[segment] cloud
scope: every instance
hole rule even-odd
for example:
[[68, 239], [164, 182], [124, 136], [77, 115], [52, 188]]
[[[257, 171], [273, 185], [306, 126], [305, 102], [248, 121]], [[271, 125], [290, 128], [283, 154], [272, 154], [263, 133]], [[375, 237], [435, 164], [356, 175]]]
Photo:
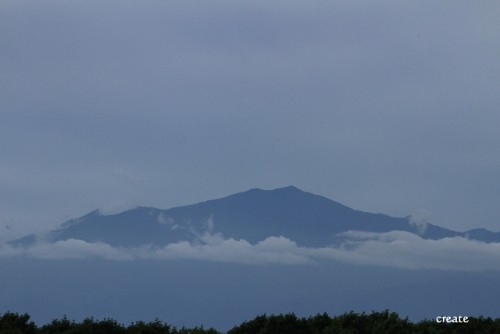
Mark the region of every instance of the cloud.
[[8, 245], [4, 245], [0, 247], [0, 257], [19, 256], [26, 256], [39, 259], [73, 259], [96, 258], [100, 258], [110, 260], [130, 260], [134, 258], [128, 250], [113, 247], [105, 243], [98, 242], [94, 243], [90, 243], [82, 240], [71, 239], [61, 241], [57, 241], [53, 243], [48, 243], [42, 242], [30, 247], [15, 247]]
[[101, 242], [91, 243], [82, 240], [72, 239], [61, 241], [59, 241], [52, 243], [39, 244], [31, 248], [27, 249], [28, 255], [36, 258], [55, 259], [62, 258], [66, 259], [93, 258], [100, 258], [112, 260], [127, 260], [132, 258], [128, 252]]
[[342, 234], [345, 240], [341, 245], [322, 247], [301, 247], [291, 240], [282, 236], [271, 236], [255, 244], [231, 238], [225, 238], [220, 234], [205, 233], [195, 242], [182, 241], [161, 247], [146, 245], [139, 247], [127, 248], [113, 247], [102, 242], [90, 243], [82, 240], [70, 239], [53, 243], [38, 243], [30, 247], [13, 247], [9, 245], [0, 246], [0, 257], [8, 257], [23, 256], [40, 259], [84, 259], [93, 258], [123, 261], [135, 261], [150, 259], [162, 261], [183, 260], [191, 260], [258, 265], [317, 265], [327, 262], [340, 262], [356, 264], [392, 267], [417, 270], [422, 269], [435, 269], [464, 271], [497, 270], [500, 266], [500, 243], [486, 243], [459, 237], [436, 240], [425, 240], [414, 234], [401, 231], [394, 231], [386, 233], [377, 233], [354, 231], [349, 231]]
[[411, 269], [473, 270], [494, 270], [499, 268], [500, 262], [499, 256], [500, 252], [500, 243], [486, 243], [461, 237], [445, 238], [437, 240], [423, 239], [416, 235], [408, 232], [398, 231], [383, 233], [377, 233], [350, 231], [343, 234], [349, 239], [337, 249], [327, 248], [314, 250], [316, 255], [352, 263], [378, 265]]
[[245, 240], [238, 240], [231, 238], [225, 239], [219, 234], [206, 234], [200, 238], [203, 243], [194, 244], [184, 241], [170, 244], [161, 248], [144, 247], [133, 250], [133, 254], [138, 258], [150, 258], [164, 260], [185, 260], [183, 259], [248, 264], [278, 264], [287, 265], [310, 264], [316, 261], [303, 252], [301, 248], [297, 246], [295, 242], [283, 237], [269, 237], [262, 241], [254, 245], [251, 244]]
[[423, 235], [427, 229], [429, 223], [428, 222], [429, 218], [432, 214], [428, 211], [426, 210], [422, 210], [417, 212], [410, 215], [409, 220], [410, 224], [414, 226], [417, 230], [420, 235]]
[[3, 244], [5, 245], [0, 245], [0, 258], [5, 258], [10, 257], [23, 255], [25, 252], [24, 248], [20, 247], [14, 247], [7, 244]]

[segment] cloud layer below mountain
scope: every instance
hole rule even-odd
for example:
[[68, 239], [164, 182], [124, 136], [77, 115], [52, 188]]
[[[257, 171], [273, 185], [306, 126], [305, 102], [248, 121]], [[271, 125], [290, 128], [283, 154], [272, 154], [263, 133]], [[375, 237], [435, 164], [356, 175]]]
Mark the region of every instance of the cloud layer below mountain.
[[500, 268], [500, 243], [486, 243], [459, 237], [436, 240], [426, 240], [408, 232], [396, 231], [385, 233], [374, 233], [355, 231], [349, 231], [340, 235], [343, 241], [339, 245], [315, 248], [298, 246], [294, 241], [281, 236], [272, 236], [255, 244], [231, 238], [225, 238], [220, 234], [205, 234], [195, 242], [184, 241], [161, 247], [147, 245], [131, 248], [114, 247], [102, 242], [91, 243], [81, 240], [71, 239], [49, 243], [41, 242], [29, 247], [15, 247], [8, 245], [0, 245], [0, 257], [27, 257], [41, 259], [100, 259], [124, 261], [145, 260], [194, 260], [259, 265], [318, 265], [325, 261], [337, 261], [362, 265], [371, 265], [413, 269], [436, 269], [465, 271], [494, 270]]

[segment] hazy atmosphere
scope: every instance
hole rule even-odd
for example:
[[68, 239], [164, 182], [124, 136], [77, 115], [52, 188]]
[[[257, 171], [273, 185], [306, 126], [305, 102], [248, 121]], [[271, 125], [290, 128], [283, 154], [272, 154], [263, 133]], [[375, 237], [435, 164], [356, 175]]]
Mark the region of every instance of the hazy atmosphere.
[[[49, 228], [98, 208], [110, 213], [141, 205], [165, 208], [212, 199], [256, 187], [268, 189], [290, 185], [333, 199], [356, 209], [398, 216], [415, 216], [458, 231], [481, 226], [498, 232], [500, 219], [500, 63], [500, 3], [495, 1], [431, 1], [405, 2], [317, 1], [313, 2], [265, 1], [21, 1], [0, 1], [0, 241]], [[295, 254], [309, 260], [319, 256], [281, 240]], [[495, 257], [487, 258], [486, 267], [495, 266]]]

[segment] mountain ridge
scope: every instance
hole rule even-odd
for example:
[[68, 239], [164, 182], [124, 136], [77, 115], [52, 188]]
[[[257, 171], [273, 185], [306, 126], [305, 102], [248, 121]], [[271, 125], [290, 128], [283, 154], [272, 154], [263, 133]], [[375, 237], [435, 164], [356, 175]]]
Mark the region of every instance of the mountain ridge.
[[[218, 233], [227, 238], [244, 239], [251, 243], [256, 243], [270, 236], [282, 236], [294, 241], [303, 246], [324, 246], [334, 243], [342, 232], [353, 230], [377, 233], [396, 231], [403, 231], [416, 234], [425, 239], [439, 239], [447, 237], [463, 237], [488, 242], [500, 242], [500, 234], [480, 228], [459, 232], [428, 223], [414, 222], [411, 216], [403, 217], [394, 217], [380, 213], [372, 213], [356, 210], [328, 198], [301, 190], [294, 185], [270, 190], [254, 188], [220, 198], [167, 209], [159, 209], [152, 207], [139, 207], [110, 215], [105, 215], [96, 210], [82, 216], [63, 223], [60, 228], [46, 233], [42, 239], [49, 242], [71, 239], [78, 239], [90, 242], [103, 242], [113, 246], [128, 247], [148, 244], [159, 246], [182, 241], [199, 241], [201, 236], [208, 233]], [[28, 245], [37, 242], [38, 235], [29, 235], [11, 242], [15, 245]]]

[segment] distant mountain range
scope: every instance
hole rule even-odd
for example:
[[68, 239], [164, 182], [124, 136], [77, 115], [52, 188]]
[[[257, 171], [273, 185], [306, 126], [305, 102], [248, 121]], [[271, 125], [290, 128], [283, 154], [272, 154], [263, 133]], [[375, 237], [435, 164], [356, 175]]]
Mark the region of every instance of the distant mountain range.
[[203, 242], [201, 237], [208, 233], [221, 233], [225, 238], [244, 239], [254, 244], [270, 236], [284, 236], [302, 246], [326, 246], [334, 243], [342, 237], [341, 233], [351, 230], [374, 232], [404, 231], [416, 234], [425, 239], [437, 239], [460, 236], [485, 242], [500, 242], [500, 233], [478, 228], [463, 232], [455, 231], [425, 222], [416, 222], [410, 217], [393, 217], [383, 214], [369, 213], [355, 210], [327, 198], [303, 191], [292, 186], [271, 190], [253, 189], [222, 198], [164, 210], [150, 207], [140, 207], [111, 215], [103, 215], [97, 210], [62, 224], [60, 228], [49, 232], [44, 235], [29, 235], [11, 242], [14, 245], [29, 245], [41, 240], [48, 242], [71, 239], [78, 239], [90, 242], [101, 242], [120, 247], [133, 247], [147, 244], [161, 246], [180, 241]]

